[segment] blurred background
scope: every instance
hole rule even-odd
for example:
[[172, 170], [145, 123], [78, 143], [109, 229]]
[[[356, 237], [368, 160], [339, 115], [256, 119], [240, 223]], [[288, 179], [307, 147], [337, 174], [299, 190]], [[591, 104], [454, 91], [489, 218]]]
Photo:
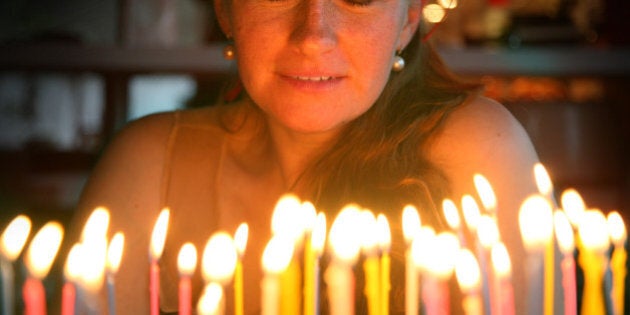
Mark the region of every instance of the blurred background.
[[[223, 82], [235, 69], [222, 58], [223, 39], [216, 25], [210, 1], [192, 0], [2, 0], [0, 4], [0, 228], [18, 213], [27, 213], [36, 223], [51, 219], [68, 222], [87, 177], [104, 147], [119, 128], [129, 121], [153, 112], [212, 104]], [[487, 95], [504, 103], [524, 125], [531, 137], [559, 192], [573, 186], [582, 194], [588, 205], [606, 211], [619, 210], [627, 221], [630, 211], [630, 113], [630, 1], [620, 0], [425, 0], [425, 26], [447, 64], [459, 75], [484, 82]]]

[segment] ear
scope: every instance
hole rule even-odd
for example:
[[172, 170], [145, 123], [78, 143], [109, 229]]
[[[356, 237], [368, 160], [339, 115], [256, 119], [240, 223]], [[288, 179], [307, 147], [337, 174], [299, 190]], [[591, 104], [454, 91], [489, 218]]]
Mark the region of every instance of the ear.
[[230, 8], [228, 8], [229, 4], [226, 2], [229, 0], [214, 0], [214, 6], [215, 16], [222, 31], [225, 36], [229, 38], [232, 37], [232, 33], [230, 25]]
[[405, 0], [408, 1], [407, 8], [404, 25], [399, 37], [397, 48], [401, 50], [405, 48], [416, 34], [417, 29], [421, 20], [422, 12], [422, 4], [421, 0]]

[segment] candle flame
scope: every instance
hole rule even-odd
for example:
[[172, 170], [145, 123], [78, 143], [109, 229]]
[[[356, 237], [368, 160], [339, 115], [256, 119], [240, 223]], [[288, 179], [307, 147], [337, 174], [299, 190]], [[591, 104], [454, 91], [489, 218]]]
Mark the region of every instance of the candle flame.
[[212, 282], [206, 285], [200, 298], [197, 305], [197, 313], [201, 315], [222, 314], [222, 310], [224, 303], [224, 295], [223, 288], [220, 284]]
[[433, 3], [429, 4], [428, 4], [423, 7], [423, 15], [424, 19], [430, 23], [437, 23], [441, 22], [444, 18], [446, 13], [445, 14], [445, 9], [441, 6], [437, 4]]
[[156, 261], [160, 259], [163, 251], [167, 233], [168, 226], [170, 215], [170, 211], [168, 208], [164, 208], [160, 213], [154, 225], [152, 233], [150, 247], [150, 251], [149, 256], [152, 261]]
[[613, 243], [618, 247], [623, 247], [627, 237], [627, 231], [622, 217], [619, 212], [615, 211], [611, 211], [607, 216], [607, 223], [610, 236]]
[[511, 261], [506, 247], [504, 243], [499, 242], [494, 245], [491, 250], [491, 259], [494, 270], [496, 274], [499, 278], [505, 278], [511, 276]]
[[367, 210], [363, 210], [359, 213], [357, 225], [359, 229], [361, 244], [364, 253], [369, 256], [375, 255], [378, 247], [378, 235], [374, 232], [377, 227], [377, 223], [375, 215], [371, 211]]
[[462, 197], [461, 203], [462, 201], [462, 209], [465, 223], [470, 231], [475, 232], [477, 228], [480, 216], [481, 216], [480, 212], [479, 207], [475, 199], [470, 195], [467, 194]]
[[285, 270], [289, 265], [293, 257], [294, 245], [292, 241], [277, 235], [271, 238], [265, 247], [262, 258], [262, 262], [263, 270], [268, 273], [279, 274]]
[[545, 167], [542, 163], [535, 163], [533, 170], [536, 183], [539, 193], [545, 196], [550, 196], [553, 192], [553, 184], [549, 175]]
[[521, 233], [525, 247], [531, 250], [543, 250], [547, 243], [551, 240], [553, 232], [553, 210], [547, 198], [537, 194], [528, 197], [521, 206], [519, 212], [519, 224]]
[[378, 243], [379, 247], [382, 252], [389, 252], [391, 245], [391, 231], [389, 223], [385, 215], [383, 214], [379, 214], [376, 219], [378, 234], [377, 232], [378, 238]]
[[4, 230], [0, 239], [0, 254], [9, 261], [12, 262], [16, 260], [22, 251], [27, 240], [32, 226], [31, 221], [26, 215], [19, 215], [14, 218]]
[[249, 227], [247, 223], [241, 223], [237, 229], [234, 235], [234, 242], [236, 247], [237, 253], [239, 257], [242, 257], [246, 249], [249, 233]]
[[356, 223], [359, 219], [360, 213], [360, 208], [355, 205], [346, 205], [340, 212], [332, 224], [329, 234], [329, 242], [334, 258], [349, 264], [353, 264], [358, 257], [361, 247], [360, 233], [358, 233]]
[[66, 280], [72, 282], [76, 282], [80, 279], [82, 272], [82, 251], [81, 253], [82, 247], [82, 243], [75, 243], [71, 248], [68, 254], [64, 268], [64, 276]]
[[575, 247], [575, 241], [573, 229], [568, 219], [566, 214], [561, 210], [555, 210], [554, 213], [554, 223], [555, 233], [560, 251], [565, 255], [572, 255]]
[[420, 230], [421, 224], [421, 220], [417, 209], [412, 205], [407, 205], [403, 208], [402, 217], [402, 226], [404, 238], [407, 244], [411, 244], [416, 234]]
[[323, 251], [323, 248], [325, 244], [326, 238], [326, 230], [327, 226], [326, 215], [322, 212], [317, 214], [315, 226], [314, 226], [311, 238], [311, 247], [316, 256], [320, 256]]
[[479, 290], [481, 283], [481, 274], [479, 264], [473, 253], [468, 249], [462, 248], [457, 255], [455, 267], [455, 274], [459, 285], [462, 291], [475, 291]]
[[52, 221], [45, 224], [37, 233], [34, 237], [29, 246], [25, 263], [30, 275], [37, 279], [41, 279], [45, 278], [49, 271], [60, 247], [64, 232], [62, 225], [54, 221]]
[[460, 249], [459, 239], [451, 232], [441, 232], [435, 236], [434, 241], [430, 243], [431, 250], [428, 252], [432, 254], [431, 259], [428, 260], [427, 269], [432, 274], [440, 279], [445, 280], [449, 278], [452, 274], [454, 269], [454, 264], [457, 254]]
[[479, 174], [475, 174], [473, 178], [474, 182], [477, 192], [482, 204], [486, 210], [492, 214], [496, 213], [497, 201], [496, 196], [492, 187], [490, 183], [483, 175]]
[[480, 243], [484, 248], [489, 249], [495, 244], [500, 241], [500, 234], [498, 228], [497, 223], [494, 218], [487, 215], [481, 215], [479, 219], [477, 232]]
[[272, 233], [275, 235], [282, 235], [291, 239], [296, 242], [302, 237], [305, 231], [305, 222], [302, 210], [302, 204], [297, 196], [290, 194], [286, 194], [279, 199], [275, 207], [272, 215], [271, 224]]
[[110, 214], [107, 208], [103, 207], [98, 207], [93, 210], [85, 224], [82, 233], [81, 238], [82, 242], [89, 242], [89, 238], [106, 238], [107, 232], [109, 227], [110, 219]]
[[112, 275], [117, 273], [119, 268], [123, 253], [124, 243], [125, 238], [123, 232], [118, 232], [114, 234], [111, 240], [107, 250], [107, 258], [106, 269], [108, 273]]
[[314, 205], [310, 202], [308, 201], [304, 201], [301, 206], [302, 214], [304, 218], [305, 225], [304, 227], [306, 232], [312, 232], [316, 223], [317, 212]]
[[460, 228], [461, 224], [460, 216], [456, 205], [451, 199], [445, 198], [442, 203], [442, 208], [444, 216], [446, 220], [447, 224], [451, 229], [456, 230]]
[[586, 211], [586, 206], [581, 196], [576, 189], [569, 188], [569, 189], [564, 190], [561, 196], [561, 203], [562, 207], [566, 213], [570, 222], [573, 226], [577, 226], [579, 223], [581, 215]]
[[458, 4], [457, 0], [438, 0], [439, 5], [446, 9], [452, 9], [456, 8]]
[[412, 260], [416, 268], [426, 270], [428, 262], [431, 258], [431, 251], [433, 248], [432, 244], [436, 236], [435, 231], [432, 227], [426, 226], [422, 226], [419, 230], [416, 236], [413, 240], [411, 244], [411, 252]]
[[107, 238], [104, 236], [97, 237], [93, 236], [89, 236], [86, 240], [82, 242], [80, 253], [82, 269], [81, 272], [81, 283], [86, 290], [93, 293], [98, 292], [102, 286], [104, 278], [104, 273], [106, 268], [107, 254]]
[[181, 248], [179, 252], [177, 262], [178, 270], [181, 276], [185, 276], [190, 277], [194, 272], [196, 267], [197, 261], [197, 251], [195, 245], [187, 241]]
[[582, 243], [586, 249], [592, 250], [603, 254], [608, 248], [610, 241], [607, 231], [607, 222], [606, 218], [602, 212], [598, 210], [587, 210], [583, 214], [579, 224], [579, 236]]
[[220, 231], [213, 234], [208, 241], [204, 249], [202, 259], [202, 268], [204, 279], [208, 282], [217, 282], [224, 285], [230, 281], [234, 273], [238, 259], [237, 252], [233, 239], [228, 233]]

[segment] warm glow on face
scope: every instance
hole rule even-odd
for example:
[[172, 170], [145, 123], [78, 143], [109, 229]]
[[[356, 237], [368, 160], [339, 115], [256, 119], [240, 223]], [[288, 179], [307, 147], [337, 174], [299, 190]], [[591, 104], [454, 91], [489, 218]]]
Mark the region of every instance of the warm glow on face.
[[265, 272], [273, 274], [278, 274], [284, 271], [288, 266], [293, 258], [294, 246], [293, 241], [277, 236], [273, 236], [267, 244], [262, 255], [262, 267]]
[[97, 207], [90, 215], [83, 228], [81, 238], [82, 242], [89, 242], [91, 237], [98, 238], [98, 239], [107, 237], [107, 232], [109, 227], [110, 219], [110, 214], [107, 208], [103, 207]]
[[481, 282], [481, 277], [480, 268], [477, 260], [474, 255], [469, 249], [464, 248], [459, 251], [457, 255], [455, 267], [455, 274], [459, 285], [462, 291], [474, 291], [479, 290]]
[[358, 230], [356, 222], [360, 219], [360, 209], [355, 205], [346, 205], [341, 211], [333, 222], [329, 234], [329, 242], [333, 255], [333, 259], [350, 264], [354, 263], [358, 257], [361, 247], [361, 234]]
[[496, 221], [491, 217], [487, 215], [480, 216], [477, 232], [480, 243], [483, 247], [489, 249], [500, 240], [500, 235]]
[[83, 268], [81, 264], [82, 260], [82, 251], [81, 253], [82, 246], [79, 242], [73, 245], [68, 254], [65, 266], [64, 267], [64, 276], [67, 281], [75, 282], [79, 280], [81, 276]]
[[491, 259], [494, 270], [497, 276], [501, 278], [510, 277], [511, 275], [511, 261], [507, 249], [503, 243], [496, 243], [491, 250]]
[[580, 239], [585, 248], [601, 253], [604, 253], [608, 248], [610, 241], [607, 231], [607, 222], [606, 218], [602, 212], [598, 210], [586, 210], [582, 216], [578, 230], [579, 232]]
[[428, 4], [424, 6], [423, 11], [423, 15], [426, 21], [430, 23], [438, 23], [442, 21], [445, 15], [445, 11], [443, 7], [437, 4]]
[[479, 207], [476, 201], [472, 196], [468, 195], [464, 195], [462, 198], [462, 210], [465, 222], [468, 228], [474, 233], [477, 229], [479, 219], [481, 215], [480, 212]]
[[153, 262], [159, 260], [162, 254], [167, 233], [169, 219], [170, 217], [170, 211], [167, 207], [161, 211], [155, 224], [152, 233], [150, 247], [150, 258]]
[[289, 194], [281, 197], [278, 201], [275, 207], [272, 215], [271, 224], [272, 231], [274, 235], [278, 235], [296, 241], [302, 237], [305, 231], [305, 222], [302, 210], [302, 202], [294, 195]]
[[9, 261], [12, 262], [16, 260], [22, 251], [27, 240], [32, 226], [31, 221], [26, 215], [19, 215], [13, 219], [5, 229], [0, 238], [0, 254]]
[[326, 236], [326, 230], [327, 226], [326, 215], [322, 213], [317, 214], [317, 215], [311, 237], [311, 247], [315, 254], [315, 255], [319, 256], [323, 252], [323, 248], [325, 244]]
[[448, 225], [451, 229], [456, 230], [460, 229], [461, 223], [460, 216], [456, 204], [450, 199], [444, 199], [442, 203], [442, 208], [443, 214]]
[[488, 180], [484, 176], [479, 174], [475, 174], [473, 178], [476, 189], [482, 204], [484, 208], [492, 214], [496, 211], [497, 203], [496, 196], [492, 187]]
[[34, 237], [29, 246], [25, 263], [30, 275], [37, 279], [43, 279], [48, 273], [56, 256], [62, 241], [64, 231], [62, 226], [57, 222], [52, 221], [44, 225], [37, 233]]
[[547, 242], [551, 241], [553, 230], [553, 213], [552, 208], [548, 200], [544, 197], [540, 195], [532, 195], [526, 199], [520, 207], [519, 216], [519, 225], [525, 247], [531, 250], [543, 250]]
[[553, 185], [549, 174], [546, 169], [542, 163], [536, 163], [533, 168], [534, 174], [535, 179], [538, 190], [542, 195], [546, 196], [550, 196], [553, 192]]
[[217, 282], [223, 285], [229, 283], [235, 271], [237, 260], [237, 253], [232, 236], [225, 232], [216, 232], [209, 239], [205, 247], [202, 258], [202, 270], [204, 278], [207, 282]]
[[216, 283], [209, 283], [205, 287], [197, 305], [197, 314], [201, 315], [218, 314], [222, 314], [221, 310], [224, 306], [224, 295], [223, 288], [220, 284]]
[[607, 216], [607, 221], [608, 229], [612, 242], [618, 247], [623, 247], [627, 237], [627, 231], [623, 219], [620, 214], [616, 211], [611, 211]]
[[249, 227], [247, 223], [241, 223], [237, 229], [234, 235], [234, 242], [236, 247], [237, 253], [239, 257], [242, 257], [245, 251], [247, 244], [248, 241]]
[[458, 3], [458, 1], [456, 0], [438, 0], [438, 4], [444, 8], [447, 9], [453, 9], [457, 7]]
[[569, 220], [573, 226], [578, 226], [581, 216], [586, 210], [586, 206], [580, 194], [574, 189], [568, 189], [562, 192], [561, 199], [561, 204], [568, 217]]
[[406, 205], [403, 209], [402, 216], [402, 223], [403, 235], [405, 240], [407, 244], [411, 243], [415, 235], [419, 231], [421, 226], [421, 222], [419, 214], [415, 206], [410, 205]]
[[432, 247], [429, 252], [431, 256], [429, 260], [428, 259], [427, 269], [430, 273], [439, 278], [445, 280], [450, 277], [454, 269], [454, 263], [460, 248], [458, 239], [453, 233], [447, 232], [443, 232], [436, 235], [433, 242], [431, 243]]
[[117, 273], [119, 268], [122, 256], [124, 245], [124, 234], [121, 232], [117, 232], [113, 237], [108, 247], [107, 252], [107, 263], [106, 268], [108, 273], [113, 274]]
[[432, 255], [431, 250], [435, 247], [431, 244], [435, 241], [435, 233], [434, 229], [428, 226], [422, 226], [413, 241], [411, 245], [411, 252], [412, 260], [417, 268], [421, 269], [426, 270], [428, 263], [428, 261], [432, 259], [431, 256]]
[[559, 248], [562, 253], [566, 255], [572, 255], [575, 246], [575, 242], [573, 230], [571, 226], [565, 213], [561, 210], [555, 210], [554, 213], [554, 227], [555, 233], [558, 243]]
[[195, 245], [187, 241], [181, 248], [179, 252], [178, 257], [177, 263], [179, 274], [182, 276], [186, 276], [190, 277], [193, 274], [197, 264], [197, 251]]
[[361, 247], [364, 253], [369, 256], [371, 255], [375, 255], [378, 247], [378, 236], [375, 232], [377, 227], [377, 223], [375, 215], [371, 211], [367, 210], [362, 210], [359, 214], [359, 219], [357, 223], [358, 227], [360, 230], [360, 235], [359, 239], [361, 240]]
[[377, 227], [378, 243], [379, 247], [382, 252], [388, 252], [390, 248], [391, 244], [391, 231], [389, 223], [385, 215], [383, 214], [379, 214], [376, 219], [377, 223]]

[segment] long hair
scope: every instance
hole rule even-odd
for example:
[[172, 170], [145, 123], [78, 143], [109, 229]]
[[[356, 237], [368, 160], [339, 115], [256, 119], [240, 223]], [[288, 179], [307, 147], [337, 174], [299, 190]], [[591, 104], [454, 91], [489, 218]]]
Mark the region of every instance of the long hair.
[[424, 222], [441, 225], [434, 200], [441, 200], [448, 192], [448, 183], [441, 171], [427, 160], [425, 150], [432, 136], [448, 113], [479, 89], [479, 85], [460, 80], [448, 70], [429, 42], [422, 41], [419, 30], [402, 54], [408, 66], [400, 72], [392, 74], [381, 95], [370, 109], [348, 125], [335, 144], [307, 169], [300, 179], [300, 194], [320, 208], [333, 213], [351, 201], [372, 210], [387, 213], [400, 212], [405, 204], [413, 204], [420, 210]]

